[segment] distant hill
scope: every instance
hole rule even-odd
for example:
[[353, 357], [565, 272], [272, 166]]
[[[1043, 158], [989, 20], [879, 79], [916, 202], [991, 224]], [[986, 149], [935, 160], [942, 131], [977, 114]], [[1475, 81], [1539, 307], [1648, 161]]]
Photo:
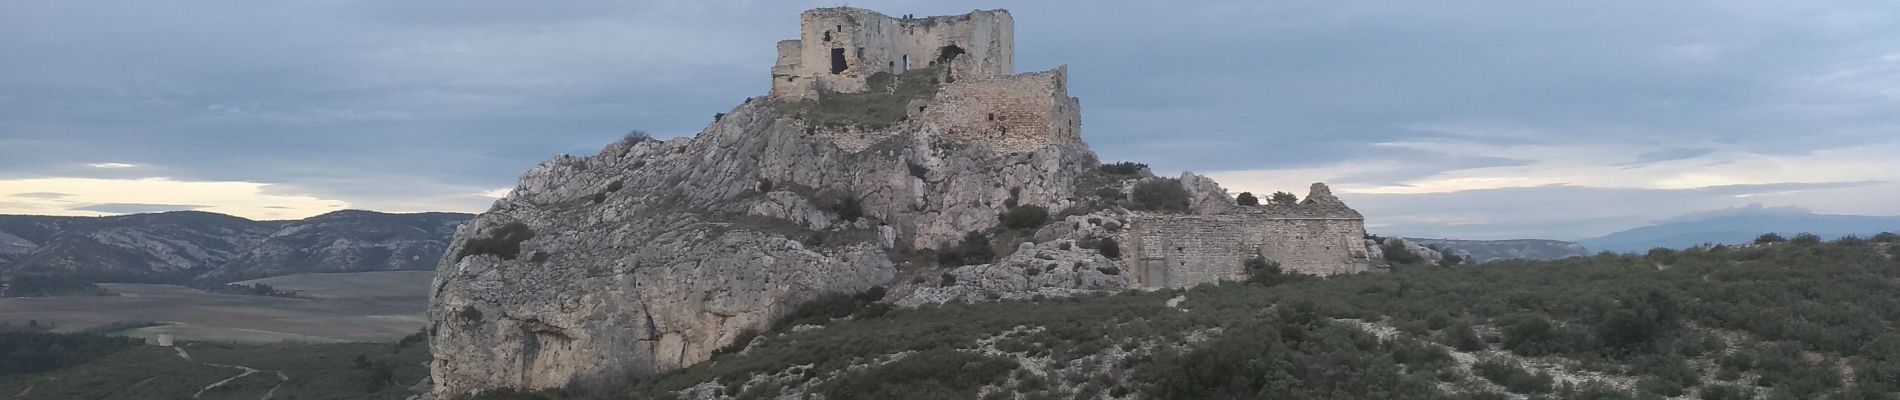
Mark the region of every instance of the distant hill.
[[1467, 240], [1445, 239], [1405, 238], [1406, 240], [1423, 245], [1460, 250], [1469, 254], [1475, 264], [1505, 259], [1550, 260], [1581, 256], [1589, 254], [1585, 247], [1576, 243], [1556, 240], [1528, 239], [1502, 240]]
[[0, 216], [0, 275], [35, 274], [84, 279], [97, 282], [218, 283], [303, 272], [340, 272], [432, 269], [456, 227], [472, 215], [447, 213], [395, 214], [348, 210], [329, 213], [298, 221], [257, 221], [221, 214], [191, 211], [97, 217]]
[[1900, 232], [1900, 216], [1866, 216], [1819, 214], [1797, 208], [1768, 208], [1753, 206], [1686, 215], [1645, 226], [1579, 241], [1584, 246], [1595, 251], [1639, 252], [1658, 247], [1681, 248], [1711, 243], [1718, 244], [1741, 244], [1751, 242], [1761, 234], [1772, 232], [1788, 236], [1800, 233], [1814, 233], [1827, 240], [1847, 235], [1871, 236], [1876, 233], [1889, 231]]

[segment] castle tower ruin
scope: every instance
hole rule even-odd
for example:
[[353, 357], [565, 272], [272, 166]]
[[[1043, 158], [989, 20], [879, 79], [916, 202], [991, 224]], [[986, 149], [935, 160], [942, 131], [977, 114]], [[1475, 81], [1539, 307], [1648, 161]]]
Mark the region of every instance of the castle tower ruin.
[[1013, 74], [1013, 19], [1007, 10], [982, 10], [951, 16], [893, 18], [871, 10], [845, 7], [810, 9], [801, 14], [801, 34], [799, 39], [778, 42], [777, 60], [773, 68], [770, 98], [783, 101], [814, 98], [820, 91], [842, 93], [862, 92], [868, 88], [867, 80], [879, 73], [895, 75], [919, 68], [942, 67], [946, 82], [1002, 76]]

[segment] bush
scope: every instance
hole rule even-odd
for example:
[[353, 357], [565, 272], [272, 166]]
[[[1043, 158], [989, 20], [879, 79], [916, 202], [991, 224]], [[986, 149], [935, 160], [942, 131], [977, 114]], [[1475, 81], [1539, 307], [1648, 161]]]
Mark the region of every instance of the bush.
[[1159, 178], [1140, 182], [1134, 187], [1132, 208], [1139, 210], [1158, 211], [1187, 212], [1190, 207], [1190, 201], [1189, 194], [1179, 180], [1175, 178]]
[[1388, 243], [1381, 244], [1381, 249], [1386, 261], [1393, 264], [1406, 264], [1406, 265], [1423, 263], [1426, 260], [1421, 256], [1412, 252], [1408, 248], [1398, 241], [1392, 241]]
[[989, 236], [979, 231], [967, 232], [961, 242], [944, 245], [942, 249], [938, 249], [938, 259], [940, 266], [945, 267], [984, 264], [992, 262], [996, 256]]
[[782, 331], [793, 326], [804, 325], [824, 325], [835, 319], [852, 316], [867, 306], [875, 303], [885, 295], [885, 288], [878, 286], [866, 291], [854, 294], [835, 293], [822, 295], [815, 299], [800, 305], [787, 314], [775, 320], [771, 326], [771, 331]]
[[1817, 245], [1822, 242], [1821, 238], [1817, 235], [1810, 233], [1801, 233], [1792, 238], [1789, 242], [1797, 245], [1810, 246]]
[[1526, 356], [1537, 356], [1566, 352], [1569, 348], [1569, 339], [1563, 330], [1546, 317], [1534, 314], [1516, 314], [1506, 318], [1502, 323], [1503, 347], [1515, 353]]
[[1104, 173], [1112, 175], [1137, 175], [1149, 167], [1145, 164], [1126, 161], [1102, 165], [1098, 168]]
[[1002, 215], [1001, 219], [1004, 226], [1011, 229], [1024, 230], [1040, 227], [1050, 219], [1047, 209], [1041, 206], [1033, 205], [1022, 205], [1010, 209]]
[[534, 237], [535, 233], [525, 224], [518, 222], [510, 222], [490, 231], [487, 236], [469, 240], [463, 247], [456, 257], [458, 261], [469, 256], [482, 255], [496, 255], [506, 260], [514, 260], [520, 252], [520, 244]]
[[1105, 237], [1101, 238], [1092, 238], [1083, 240], [1080, 244], [1081, 248], [1094, 249], [1101, 253], [1105, 257], [1113, 259], [1120, 259], [1122, 255], [1122, 250], [1117, 240], [1112, 237]]
[[1289, 281], [1290, 277], [1282, 272], [1280, 264], [1263, 256], [1256, 256], [1243, 261], [1244, 269], [1247, 275], [1246, 282], [1269, 286]]
[[1719, 384], [1709, 384], [1700, 388], [1698, 398], [1702, 400], [1748, 400], [1756, 398], [1752, 395], [1752, 390], [1743, 389], [1735, 386]]
[[1554, 378], [1547, 373], [1539, 372], [1533, 373], [1515, 362], [1503, 359], [1487, 358], [1473, 365], [1473, 372], [1478, 375], [1494, 383], [1504, 387], [1511, 392], [1522, 394], [1550, 393], [1554, 384]]
[[651, 137], [650, 134], [642, 130], [631, 130], [625, 135], [623, 137], [622, 141], [633, 144], [650, 141], [658, 141]]
[[1479, 337], [1474, 328], [1468, 323], [1461, 322], [1457, 324], [1449, 327], [1445, 332], [1444, 343], [1460, 351], [1467, 352], [1471, 352], [1485, 350], [1487, 347], [1483, 340]]
[[1273, 204], [1286, 205], [1293, 205], [1298, 203], [1298, 197], [1292, 193], [1281, 191], [1277, 191], [1270, 196], [1269, 202]]
[[813, 391], [829, 399], [974, 399], [978, 390], [1007, 376], [1009, 372], [1019, 367], [1015, 360], [950, 349], [935, 349], [915, 353], [890, 363], [852, 371], [816, 386]]
[[1875, 242], [1886, 243], [1893, 243], [1900, 242], [1900, 235], [1893, 232], [1881, 232], [1871, 237], [1871, 240]]
[[1754, 240], [1754, 244], [1760, 245], [1787, 242], [1786, 238], [1776, 233], [1771, 232], [1759, 236]]
[[1260, 199], [1250, 192], [1241, 192], [1236, 198], [1237, 204], [1243, 206], [1256, 206], [1260, 205]]

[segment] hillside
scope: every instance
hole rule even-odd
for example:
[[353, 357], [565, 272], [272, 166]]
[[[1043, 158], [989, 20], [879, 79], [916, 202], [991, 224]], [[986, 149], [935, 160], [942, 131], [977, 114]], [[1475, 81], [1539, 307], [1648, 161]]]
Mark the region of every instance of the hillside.
[[1578, 242], [1593, 251], [1640, 252], [1658, 247], [1681, 248], [1706, 244], [1746, 244], [1764, 233], [1776, 233], [1790, 237], [1800, 233], [1812, 233], [1828, 239], [1851, 235], [1866, 237], [1885, 231], [1900, 231], [1900, 217], [1819, 214], [1800, 209], [1776, 208], [1764, 208], [1757, 206], [1689, 215], [1665, 220], [1653, 225], [1634, 228]]
[[1406, 238], [1406, 240], [1423, 245], [1457, 250], [1468, 254], [1474, 263], [1483, 263], [1500, 260], [1522, 259], [1527, 260], [1551, 260], [1588, 255], [1587, 249], [1576, 243], [1562, 241], [1533, 239], [1499, 240], [1470, 240]]
[[470, 215], [445, 213], [389, 214], [361, 211], [338, 211], [298, 221], [257, 221], [207, 212], [176, 212], [97, 217], [0, 216], [0, 276], [42, 275], [99, 282], [216, 283], [302, 272], [338, 272], [429, 269], [439, 259], [454, 229]]

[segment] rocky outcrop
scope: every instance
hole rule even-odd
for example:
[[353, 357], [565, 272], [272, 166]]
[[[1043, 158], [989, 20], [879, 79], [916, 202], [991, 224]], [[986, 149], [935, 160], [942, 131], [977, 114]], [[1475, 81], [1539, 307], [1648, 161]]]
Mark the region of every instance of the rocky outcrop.
[[[970, 232], [993, 229], [1007, 204], [1031, 204], [1059, 210], [1070, 204], [1076, 177], [1096, 161], [1081, 143], [1057, 143], [1029, 152], [999, 152], [983, 142], [946, 139], [927, 126], [904, 123], [886, 134], [889, 138], [856, 152], [817, 136], [764, 101], [751, 101], [732, 110], [694, 137], [662, 141], [631, 137], [589, 157], [557, 157], [524, 174], [518, 188], [462, 229], [440, 265], [432, 302], [433, 374], [438, 396], [455, 397], [501, 387], [601, 389], [637, 377], [701, 362], [747, 329], [759, 328], [800, 303], [828, 293], [854, 292], [889, 283], [895, 275], [895, 257], [913, 249], [938, 248]], [[523, 237], [516, 252], [494, 251], [497, 239]], [[532, 235], [504, 234], [524, 229]]]
[[1483, 263], [1500, 260], [1520, 259], [1525, 260], [1553, 260], [1574, 257], [1581, 257], [1589, 255], [1588, 250], [1579, 244], [1565, 241], [1532, 239], [1498, 240], [1465, 240], [1443, 239], [1405, 238], [1406, 241], [1466, 253], [1472, 263]]
[[[1404, 250], [1423, 259], [1424, 261], [1434, 265], [1456, 265], [1473, 263], [1471, 254], [1462, 250], [1430, 246], [1402, 238], [1393, 237], [1384, 239], [1383, 246]], [[1446, 260], [1448, 255], [1456, 257], [1455, 262], [1447, 263]], [[1380, 251], [1377, 257], [1383, 259], [1388, 256], [1384, 251]]]
[[1019, 299], [1037, 296], [1066, 297], [1081, 293], [1124, 290], [1130, 286], [1122, 264], [1103, 256], [1097, 251], [1083, 248], [1073, 240], [1061, 239], [1043, 243], [1025, 243], [1014, 253], [996, 263], [958, 267], [944, 274], [937, 286], [918, 287], [909, 295], [894, 302], [900, 306], [1002, 299]]

